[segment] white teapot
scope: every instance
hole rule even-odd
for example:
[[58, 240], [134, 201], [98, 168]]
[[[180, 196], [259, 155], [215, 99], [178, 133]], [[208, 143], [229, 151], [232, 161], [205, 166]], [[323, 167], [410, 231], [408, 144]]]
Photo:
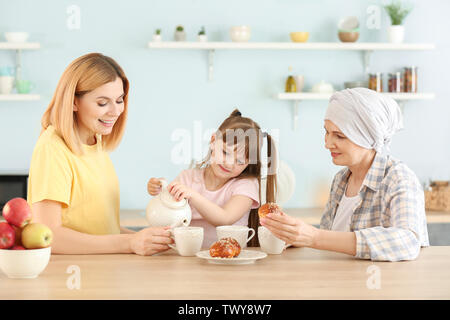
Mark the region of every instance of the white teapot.
[[160, 194], [152, 198], [149, 202], [146, 209], [146, 218], [150, 227], [170, 226], [174, 228], [181, 226], [189, 226], [192, 216], [191, 209], [186, 199], [176, 201], [172, 196], [167, 189], [167, 182], [161, 178], [162, 189]]

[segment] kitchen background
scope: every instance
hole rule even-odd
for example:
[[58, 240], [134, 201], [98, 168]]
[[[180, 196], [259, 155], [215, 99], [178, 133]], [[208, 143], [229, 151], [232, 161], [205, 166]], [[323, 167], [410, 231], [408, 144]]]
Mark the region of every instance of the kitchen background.
[[[40, 119], [52, 96], [62, 72], [73, 59], [89, 52], [101, 52], [114, 58], [124, 69], [131, 83], [127, 131], [120, 146], [111, 156], [119, 178], [121, 190], [121, 207], [127, 209], [144, 209], [149, 199], [146, 189], [148, 178], [153, 176], [171, 179], [190, 164], [176, 164], [171, 161], [171, 152], [178, 142], [170, 139], [176, 129], [189, 130], [193, 135], [195, 121], [200, 121], [204, 132], [219, 125], [236, 106], [243, 114], [256, 120], [264, 129], [279, 129], [279, 148], [281, 159], [291, 167], [297, 179], [294, 194], [284, 207], [315, 207], [324, 205], [333, 175], [342, 168], [333, 165], [329, 153], [324, 147], [323, 117], [327, 106], [326, 100], [304, 101], [299, 104], [298, 130], [292, 131], [293, 102], [275, 99], [277, 94], [283, 92], [289, 66], [293, 66], [293, 73], [305, 75], [305, 92], [322, 80], [331, 83], [335, 89], [342, 89], [345, 81], [366, 79], [361, 51], [255, 50], [216, 50], [214, 58], [214, 80], [208, 81], [208, 50], [151, 50], [147, 45], [156, 29], [161, 27], [163, 40], [172, 42], [175, 26], [184, 25], [188, 41], [197, 41], [197, 33], [204, 25], [209, 41], [230, 41], [229, 28], [235, 25], [250, 25], [252, 42], [288, 42], [291, 31], [310, 31], [309, 42], [337, 42], [337, 23], [344, 17], [357, 16], [361, 24], [359, 42], [387, 42], [387, 28], [391, 22], [382, 6], [385, 1], [278, 0], [208, 0], [108, 1], [0, 0], [0, 42], [5, 42], [4, 31], [26, 31], [30, 33], [29, 41], [42, 44], [39, 50], [22, 50], [22, 78], [30, 80], [36, 85], [32, 92], [42, 96], [39, 101], [0, 101], [0, 171], [27, 171], [34, 146], [40, 132]], [[410, 1], [415, 8], [405, 20], [405, 42], [432, 43], [437, 49], [425, 51], [377, 51], [372, 54], [370, 70], [386, 74], [413, 65], [418, 66], [418, 91], [435, 93], [435, 99], [405, 102], [404, 107], [404, 129], [394, 137], [391, 149], [394, 156], [406, 162], [423, 183], [429, 180], [450, 180], [450, 108], [448, 100], [448, 86], [450, 71], [450, 40], [447, 33], [450, 28], [450, 0]], [[367, 29], [366, 22], [369, 16], [367, 9], [372, 5], [380, 5], [381, 20], [380, 29]], [[70, 29], [67, 24], [72, 14], [67, 10], [74, 4], [80, 9], [80, 29]], [[0, 66], [14, 66], [15, 56], [13, 51], [0, 49]]]

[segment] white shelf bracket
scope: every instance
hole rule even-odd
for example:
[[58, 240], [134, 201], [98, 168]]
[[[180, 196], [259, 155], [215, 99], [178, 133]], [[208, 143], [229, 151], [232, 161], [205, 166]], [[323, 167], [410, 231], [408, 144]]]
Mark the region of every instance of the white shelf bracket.
[[16, 80], [20, 80], [21, 78], [21, 67], [22, 69], [21, 60], [21, 49], [17, 49], [15, 52], [15, 59], [16, 63], [15, 68], [15, 78]]
[[210, 49], [212, 50], [209, 50], [209, 59], [208, 74], [208, 78], [210, 82], [213, 81], [214, 62], [215, 49]]
[[371, 56], [373, 52], [373, 50], [365, 50], [363, 53], [363, 59], [364, 71], [366, 75], [368, 75], [370, 70], [370, 64]]
[[293, 111], [294, 115], [293, 116], [293, 130], [296, 131], [297, 131], [298, 119], [299, 118], [298, 113], [298, 107], [300, 100], [294, 100], [294, 107]]

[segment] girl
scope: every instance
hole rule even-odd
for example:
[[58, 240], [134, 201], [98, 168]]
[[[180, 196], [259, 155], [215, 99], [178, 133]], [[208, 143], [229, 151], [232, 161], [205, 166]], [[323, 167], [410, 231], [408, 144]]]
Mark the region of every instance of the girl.
[[355, 88], [337, 92], [331, 97], [325, 118], [325, 147], [329, 150], [334, 164], [346, 167], [337, 173], [333, 181], [329, 199], [324, 212], [319, 229], [305, 223], [301, 220], [284, 214], [277, 216], [268, 215], [266, 219], [261, 219], [261, 224], [267, 227], [282, 240], [299, 247], [308, 247], [345, 253], [361, 259], [369, 259], [377, 261], [389, 261], [412, 260], [417, 258], [421, 247], [429, 246], [423, 191], [415, 174], [403, 163], [387, 154], [389, 143], [395, 132], [402, 128], [401, 112], [396, 102], [391, 98], [365, 88]]
[[40, 222], [49, 226], [53, 232], [52, 253], [70, 254], [123, 253], [135, 253], [141, 255], [149, 255], [169, 249], [168, 244], [173, 242], [170, 238], [170, 232], [164, 228], [148, 228], [136, 233], [120, 226], [119, 219], [120, 202], [119, 183], [108, 153], [119, 144], [124, 132], [127, 116], [129, 82], [120, 66], [114, 60], [99, 53], [91, 53], [78, 58], [69, 65], [61, 77], [52, 100], [42, 118], [42, 132], [34, 149], [29, 172], [28, 201], [32, 208], [34, 222]]
[[[267, 147], [268, 167], [266, 200], [273, 202], [276, 186], [276, 175], [274, 169], [276, 162], [276, 155], [271, 136], [262, 132], [259, 125], [250, 118], [242, 117], [241, 113], [236, 108], [211, 137], [209, 153], [205, 159], [193, 169], [182, 171], [174, 181], [168, 185], [168, 190], [176, 200], [187, 199], [192, 209], [192, 215], [191, 226], [203, 226], [205, 235], [203, 245], [208, 247], [217, 240], [215, 227], [221, 225], [247, 225], [257, 232], [259, 221], [257, 210], [260, 204], [261, 182], [261, 150], [265, 136], [267, 140]], [[152, 177], [148, 183], [148, 193], [154, 196], [159, 194], [161, 190], [160, 180]], [[253, 246], [259, 245], [256, 234], [248, 245]]]

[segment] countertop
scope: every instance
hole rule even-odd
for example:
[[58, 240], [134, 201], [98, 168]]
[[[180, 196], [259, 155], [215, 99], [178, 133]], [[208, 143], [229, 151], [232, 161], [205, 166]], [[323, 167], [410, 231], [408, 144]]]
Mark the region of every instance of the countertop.
[[[301, 218], [307, 223], [315, 225], [319, 225], [324, 209], [322, 208], [287, 208], [283, 211], [289, 215]], [[139, 210], [130, 210], [122, 209], [120, 213], [121, 225], [125, 227], [143, 227], [148, 225], [145, 219], [145, 209]], [[450, 212], [426, 211], [427, 223], [450, 223]]]
[[[172, 250], [154, 256], [120, 255], [52, 255], [48, 266], [37, 279], [10, 279], [0, 272], [0, 299], [195, 299], [224, 299], [284, 299], [288, 300], [301, 299], [450, 299], [450, 246], [423, 248], [417, 260], [401, 262], [376, 262], [361, 260], [342, 254], [305, 248], [288, 248], [282, 255], [271, 255], [250, 265], [214, 265], [196, 257], [180, 257]], [[69, 289], [67, 284], [76, 276], [68, 271], [72, 265], [80, 268], [80, 289]]]

